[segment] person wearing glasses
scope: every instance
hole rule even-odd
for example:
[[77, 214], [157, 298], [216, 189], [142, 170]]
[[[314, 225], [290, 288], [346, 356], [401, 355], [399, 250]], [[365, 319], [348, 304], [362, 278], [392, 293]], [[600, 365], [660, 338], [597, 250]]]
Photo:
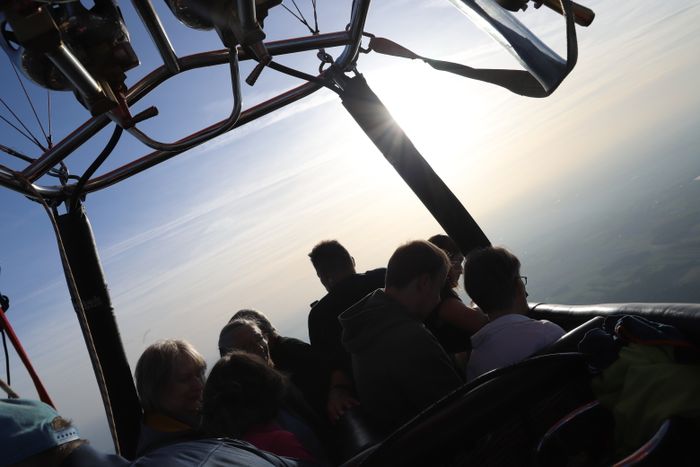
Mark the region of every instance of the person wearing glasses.
[[467, 366], [467, 382], [472, 380], [489, 371], [514, 364], [532, 355], [560, 338], [565, 332], [560, 326], [545, 320], [535, 320], [528, 317], [529, 309], [526, 290], [527, 278], [520, 273], [521, 264], [517, 257], [503, 247], [487, 247], [472, 251], [466, 258], [464, 269], [464, 279], [466, 291], [479, 308], [489, 316], [489, 322], [471, 337], [472, 350]]

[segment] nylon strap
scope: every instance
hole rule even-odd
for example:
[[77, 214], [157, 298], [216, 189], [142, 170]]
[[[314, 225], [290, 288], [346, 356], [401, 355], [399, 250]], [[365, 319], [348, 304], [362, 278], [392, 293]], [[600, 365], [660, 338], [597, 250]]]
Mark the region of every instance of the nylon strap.
[[498, 85], [507, 89], [513, 93], [529, 97], [544, 97], [548, 95], [540, 83], [528, 72], [524, 70], [490, 69], [478, 69], [457, 63], [427, 58], [419, 55], [388, 39], [380, 37], [375, 37], [370, 40], [370, 49], [382, 54], [412, 59], [420, 59], [438, 71], [444, 71], [465, 77]]
[[386, 38], [370, 36], [369, 49], [382, 54], [396, 57], [421, 60], [437, 70], [451, 73], [472, 79], [494, 84], [504, 88], [516, 94], [528, 97], [540, 98], [549, 96], [559, 85], [575, 66], [578, 54], [575, 26], [569, 0], [562, 1], [566, 18], [567, 40], [567, 58], [560, 77], [556, 82], [544, 84], [534, 75], [530, 72], [525, 70], [499, 69], [480, 69], [457, 63], [424, 57]]

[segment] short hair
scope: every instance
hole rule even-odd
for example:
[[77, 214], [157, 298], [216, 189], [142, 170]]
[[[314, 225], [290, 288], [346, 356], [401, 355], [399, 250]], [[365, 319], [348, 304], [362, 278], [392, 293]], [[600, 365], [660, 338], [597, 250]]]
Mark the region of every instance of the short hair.
[[144, 411], [157, 411], [161, 409], [161, 402], [164, 391], [169, 384], [174, 373], [176, 366], [185, 359], [189, 359], [200, 367], [203, 376], [206, 369], [206, 362], [203, 356], [187, 341], [175, 339], [165, 339], [157, 341], [146, 348], [138, 360], [135, 371], [135, 376], [137, 391]]
[[286, 396], [288, 384], [285, 376], [269, 366], [257, 355], [239, 351], [233, 351], [220, 359], [213, 367], [204, 387], [202, 413], [202, 429], [209, 435], [216, 436], [241, 437], [253, 425], [271, 421], [277, 414]]
[[516, 298], [516, 286], [520, 271], [520, 260], [505, 248], [499, 247], [485, 247], [470, 252], [466, 259], [464, 269], [464, 276], [465, 290], [478, 306], [484, 311], [500, 310], [510, 307]]
[[449, 257], [442, 250], [430, 243], [425, 241], [412, 241], [401, 246], [393, 253], [388, 263], [386, 275], [386, 287], [391, 287], [402, 288], [406, 286], [413, 280], [424, 274], [428, 274], [432, 279], [442, 274], [446, 274], [450, 267]]
[[234, 314], [229, 321], [229, 323], [242, 319], [254, 321], [268, 340], [269, 340], [278, 333], [267, 317], [262, 313], [253, 309], [242, 309]]
[[354, 267], [353, 259], [345, 247], [344, 247], [336, 240], [326, 240], [317, 244], [308, 255], [315, 269], [324, 273], [341, 272]]
[[223, 327], [221, 331], [220, 331], [218, 343], [219, 351], [221, 357], [234, 350], [247, 350], [245, 349], [237, 348], [235, 343], [231, 346], [221, 346], [226, 337], [236, 329], [243, 327], [250, 327], [259, 330], [265, 339], [267, 338], [256, 321], [249, 319], [237, 318], [239, 319], [233, 319]]
[[451, 259], [457, 255], [461, 255], [462, 253], [460, 248], [454, 240], [448, 236], [443, 234], [436, 234], [429, 238], [428, 241], [439, 248], [443, 250], [448, 256]]

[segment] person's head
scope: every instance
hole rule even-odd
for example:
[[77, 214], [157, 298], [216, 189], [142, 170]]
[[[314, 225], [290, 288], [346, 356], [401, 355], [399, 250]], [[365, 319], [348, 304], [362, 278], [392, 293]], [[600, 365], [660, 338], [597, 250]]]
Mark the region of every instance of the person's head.
[[346, 249], [337, 240], [327, 240], [321, 242], [315, 246], [309, 254], [310, 259], [323, 286], [329, 291], [339, 282], [346, 277], [355, 273], [355, 265], [354, 260]]
[[202, 355], [190, 344], [183, 340], [167, 339], [158, 341], [146, 348], [137, 363], [135, 371], [136, 386], [143, 409], [147, 412], [156, 412], [168, 415], [189, 423], [193, 423], [198, 419], [201, 403], [206, 363]]
[[402, 303], [416, 318], [423, 319], [436, 307], [440, 300], [440, 292], [444, 285], [450, 265], [447, 255], [440, 249], [426, 241], [413, 241], [399, 247], [392, 255], [388, 263], [386, 275], [386, 293]]
[[528, 313], [527, 295], [524, 282], [520, 276], [520, 260], [503, 247], [488, 247], [475, 250], [468, 254], [465, 262], [464, 273], [465, 290], [476, 304], [487, 314], [491, 314], [499, 312], [518, 313]]
[[209, 435], [217, 436], [240, 437], [254, 425], [271, 421], [277, 414], [286, 394], [288, 383], [283, 375], [266, 364], [260, 357], [246, 352], [232, 351], [220, 359], [214, 366], [205, 385], [202, 414], [202, 429]]
[[270, 356], [268, 342], [260, 328], [256, 322], [248, 319], [237, 319], [231, 321], [221, 330], [218, 343], [219, 351], [222, 357], [233, 351], [242, 351], [257, 355], [272, 367], [272, 361]]
[[0, 399], [0, 464], [15, 467], [48, 467], [59, 466], [73, 451], [87, 442], [80, 438], [78, 431], [71, 422], [63, 418], [51, 407], [43, 402], [25, 399]]
[[242, 309], [235, 313], [229, 321], [229, 323], [240, 319], [249, 320], [255, 322], [267, 340], [269, 345], [278, 335], [277, 331], [266, 316], [262, 313], [253, 309]]
[[456, 242], [446, 235], [438, 234], [429, 238], [428, 241], [444, 251], [450, 260], [451, 266], [447, 276], [446, 283], [450, 288], [458, 287], [459, 279], [463, 272], [463, 268], [462, 264], [464, 260], [464, 256]]

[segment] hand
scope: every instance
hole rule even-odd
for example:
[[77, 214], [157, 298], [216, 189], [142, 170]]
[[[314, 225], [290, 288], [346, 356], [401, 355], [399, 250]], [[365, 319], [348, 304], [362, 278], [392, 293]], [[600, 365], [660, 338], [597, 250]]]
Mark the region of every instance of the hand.
[[336, 423], [345, 412], [347, 410], [360, 404], [358, 400], [356, 400], [349, 388], [342, 386], [333, 386], [330, 390], [328, 398], [327, 409], [327, 414], [331, 423]]

